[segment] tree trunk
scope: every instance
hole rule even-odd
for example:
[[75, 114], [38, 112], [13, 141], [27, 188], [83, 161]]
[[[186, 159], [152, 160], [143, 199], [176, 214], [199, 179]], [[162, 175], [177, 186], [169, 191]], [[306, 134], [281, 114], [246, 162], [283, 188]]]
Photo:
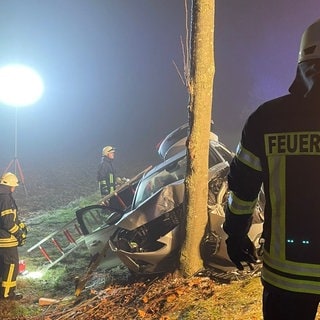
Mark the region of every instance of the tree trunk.
[[180, 269], [184, 275], [189, 276], [203, 268], [203, 264], [200, 254], [200, 244], [205, 228], [207, 221], [208, 176], [209, 138], [211, 119], [212, 100], [213, 94], [214, 62], [213, 46], [214, 32], [214, 0], [194, 0], [192, 4], [191, 27], [191, 39], [190, 44], [191, 48], [190, 65], [189, 94], [189, 126], [190, 130], [187, 142], [187, 173], [185, 181], [185, 199], [187, 216], [184, 222], [184, 242], [181, 250], [180, 265]]

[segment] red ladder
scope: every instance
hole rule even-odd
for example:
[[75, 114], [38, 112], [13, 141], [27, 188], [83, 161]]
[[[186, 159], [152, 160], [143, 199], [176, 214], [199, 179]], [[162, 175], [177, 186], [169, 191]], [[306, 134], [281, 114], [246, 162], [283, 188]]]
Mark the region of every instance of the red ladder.
[[66, 257], [83, 243], [84, 237], [77, 222], [76, 218], [69, 222], [59, 229], [50, 234], [37, 243], [27, 250], [28, 254], [38, 248], [40, 252], [45, 258], [48, 264], [44, 266], [48, 269]]

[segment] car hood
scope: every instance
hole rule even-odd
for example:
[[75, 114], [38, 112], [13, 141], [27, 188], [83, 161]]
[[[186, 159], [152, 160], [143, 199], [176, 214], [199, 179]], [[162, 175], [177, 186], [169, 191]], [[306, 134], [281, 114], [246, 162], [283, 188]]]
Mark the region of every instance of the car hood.
[[137, 228], [141, 226], [163, 214], [171, 211], [182, 203], [184, 198], [184, 180], [180, 180], [164, 187], [145, 201], [135, 209], [130, 211], [121, 218], [116, 224], [119, 227], [123, 228], [127, 230], [132, 230]]

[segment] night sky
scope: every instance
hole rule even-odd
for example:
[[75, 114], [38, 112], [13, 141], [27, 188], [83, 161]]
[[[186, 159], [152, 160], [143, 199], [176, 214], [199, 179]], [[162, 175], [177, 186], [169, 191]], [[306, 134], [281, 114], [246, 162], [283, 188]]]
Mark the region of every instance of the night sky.
[[[182, 72], [183, 60], [180, 38], [185, 39], [185, 9], [183, 0], [1, 0], [0, 5], [0, 67], [9, 63], [21, 63], [32, 67], [40, 73], [44, 81], [45, 89], [42, 99], [32, 106], [18, 109], [18, 157], [26, 169], [40, 165], [47, 165], [54, 169], [55, 164], [83, 161], [84, 165], [91, 163], [95, 168], [99, 162], [102, 146], [113, 145], [118, 148], [116, 161], [121, 169], [132, 166], [141, 170], [156, 159], [155, 145], [169, 132], [187, 121], [188, 94], [174, 66], [173, 60]], [[216, 0], [215, 31], [215, 54], [216, 66], [213, 108], [212, 114], [220, 140], [233, 150], [236, 145], [245, 119], [258, 105], [267, 100], [286, 93], [295, 75], [300, 37], [305, 28], [320, 16], [320, 6], [318, 0], [291, 1], [283, 0], [254, 1], [250, 0]], [[0, 168], [5, 168], [14, 154], [14, 131], [15, 109], [1, 104]]]

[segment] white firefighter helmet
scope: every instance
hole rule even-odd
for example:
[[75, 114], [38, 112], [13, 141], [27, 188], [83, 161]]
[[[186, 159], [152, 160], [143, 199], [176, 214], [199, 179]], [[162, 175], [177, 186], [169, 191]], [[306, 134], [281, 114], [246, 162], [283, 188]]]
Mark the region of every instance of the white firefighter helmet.
[[107, 146], [103, 148], [102, 151], [102, 156], [107, 156], [109, 153], [114, 152], [115, 152], [115, 148], [111, 146]]
[[0, 179], [0, 184], [9, 186], [11, 187], [15, 187], [19, 185], [19, 183], [18, 179], [16, 175], [10, 172], [8, 172], [4, 174], [3, 175]]
[[301, 39], [299, 54], [298, 59], [298, 63], [309, 60], [314, 59], [320, 59], [320, 19], [319, 19], [309, 26], [304, 32]]

